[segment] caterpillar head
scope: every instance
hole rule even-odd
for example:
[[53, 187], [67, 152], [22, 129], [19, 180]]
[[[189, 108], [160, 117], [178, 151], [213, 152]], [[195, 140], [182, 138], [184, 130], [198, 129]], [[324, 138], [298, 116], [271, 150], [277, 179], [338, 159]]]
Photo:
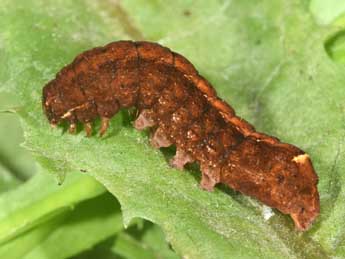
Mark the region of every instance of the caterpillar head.
[[303, 154], [294, 157], [293, 160], [297, 165], [300, 177], [299, 178], [299, 183], [297, 193], [291, 204], [291, 210], [290, 214], [295, 224], [297, 229], [302, 230], [308, 229], [311, 224], [320, 213], [319, 196], [317, 189], [317, 185], [318, 179], [315, 173], [309, 157], [307, 154]]
[[62, 119], [61, 120], [62, 115], [66, 112], [66, 110], [65, 106], [60, 97], [59, 93], [57, 89], [54, 85], [53, 81], [50, 81], [43, 89], [43, 97], [42, 101], [43, 109], [49, 121], [52, 126], [55, 126], [60, 123]]
[[320, 210], [319, 203], [319, 196], [317, 188], [318, 179], [308, 155], [294, 146], [285, 144], [281, 147], [267, 144], [263, 142], [246, 141], [245, 145], [239, 146], [237, 150], [232, 154], [230, 153], [231, 166], [224, 167], [223, 180], [235, 189], [243, 193], [254, 197], [266, 204], [277, 209], [285, 214], [289, 214], [293, 220], [297, 229], [303, 231], [307, 230], [311, 224], [319, 214]]
[[296, 229], [303, 231], [307, 230], [320, 212], [319, 197], [317, 186], [318, 179], [313, 168], [309, 155], [301, 153], [303, 154], [297, 154], [290, 160], [283, 160], [283, 163], [279, 164], [279, 159], [276, 160], [276, 170], [272, 170], [270, 176], [271, 180], [268, 180], [269, 187], [265, 187], [270, 190], [266, 194], [271, 205], [287, 215], [289, 213], [295, 224]]

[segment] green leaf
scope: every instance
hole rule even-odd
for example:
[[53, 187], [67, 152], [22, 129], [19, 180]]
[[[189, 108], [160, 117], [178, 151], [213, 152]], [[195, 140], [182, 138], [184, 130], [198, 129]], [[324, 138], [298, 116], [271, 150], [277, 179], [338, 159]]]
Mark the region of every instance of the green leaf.
[[[332, 256], [344, 257], [345, 177], [342, 173], [345, 169], [344, 152], [344, 123], [345, 75], [343, 66], [332, 61], [325, 50], [324, 44], [333, 34], [334, 28], [317, 25], [305, 1], [266, 0], [255, 3], [251, 1], [172, 1], [168, 3], [163, 1], [128, 0], [120, 3], [109, 1], [25, 1], [7, 1], [2, 2], [0, 13], [0, 57], [4, 59], [0, 68], [0, 87], [19, 94], [22, 107], [20, 114], [24, 120], [25, 144], [37, 157], [44, 157], [45, 165], [55, 168], [56, 172], [85, 170], [99, 181], [119, 199], [126, 225], [135, 217], [142, 217], [160, 225], [174, 248], [180, 255], [190, 258], [326, 258]], [[183, 54], [193, 62], [202, 74], [212, 82], [220, 96], [232, 104], [239, 114], [253, 123], [259, 130], [278, 136], [285, 142], [294, 143], [310, 154], [320, 179], [321, 215], [311, 230], [305, 233], [297, 233], [288, 217], [274, 211], [274, 216], [266, 221], [262, 215], [267, 209], [254, 200], [220, 187], [213, 194], [198, 189], [199, 175], [179, 172], [168, 167], [164, 155], [150, 147], [146, 135], [135, 131], [128, 122], [128, 117], [124, 111], [111, 121], [112, 126], [105, 138], [86, 138], [82, 132], [73, 137], [62, 130], [51, 130], [41, 110], [41, 88], [63, 65], [71, 61], [76, 54], [90, 47], [105, 44], [110, 41], [128, 38], [142, 38], [157, 41]]]
[[332, 22], [337, 18], [345, 13], [345, 3], [344, 1], [332, 0], [325, 1], [321, 0], [311, 0], [310, 3], [310, 9], [316, 20], [319, 24], [324, 25], [330, 24]]
[[118, 254], [125, 258], [129, 259], [144, 258], [150, 259], [151, 258], [169, 258], [174, 259], [179, 258], [169, 247], [165, 240], [164, 235], [162, 231], [158, 226], [147, 221], [143, 221], [141, 226], [135, 225], [125, 231], [118, 234], [115, 239], [111, 249], [114, 253]]
[[0, 256], [3, 258], [15, 259], [16, 258], [22, 258], [31, 249], [37, 245], [46, 238], [49, 234], [51, 232], [55, 229], [61, 224], [64, 219], [65, 214], [60, 214], [60, 215], [51, 219], [50, 221], [46, 222], [38, 227], [32, 229], [22, 235], [18, 236], [9, 242], [2, 244], [0, 248]]
[[137, 220], [136, 224], [134, 224], [127, 229], [122, 231], [108, 239], [98, 244], [90, 250], [84, 252], [75, 257], [80, 259], [91, 258], [119, 258], [135, 259], [139, 258], [143, 259], [145, 258], [152, 259], [150, 258], [172, 259], [179, 258], [170, 248], [166, 242], [162, 230], [156, 225], [144, 220]]
[[54, 178], [45, 173], [38, 173], [27, 182], [12, 190], [2, 194], [0, 197], [0, 244], [7, 242], [20, 234], [57, 215], [70, 210], [79, 202], [96, 196], [102, 194], [106, 190], [90, 176], [77, 174], [71, 174], [62, 186], [58, 185]]
[[155, 256], [155, 254], [144, 246], [144, 245], [137, 241], [132, 237], [126, 233], [124, 233], [124, 232], [117, 235], [114, 244], [112, 248], [113, 253], [119, 255], [124, 258], [131, 259], [141, 258], [144, 259], [159, 258], [163, 258], [161, 257]]
[[72, 210], [67, 211], [47, 221], [35, 228], [19, 236], [12, 241], [5, 244], [0, 247], [0, 257], [10, 259], [22, 258], [29, 259], [43, 259], [48, 258], [52, 259], [67, 258], [87, 249], [89, 249], [95, 244], [122, 230], [123, 226], [119, 203], [108, 193], [97, 197], [80, 203]]
[[14, 114], [6, 113], [1, 111], [10, 110], [17, 106], [18, 98], [12, 93], [0, 93], [0, 163], [1, 170], [0, 185], [5, 187], [8, 181], [10, 189], [13, 183], [22, 181], [27, 179], [34, 174], [36, 170], [34, 161], [30, 153], [26, 150], [19, 146], [24, 141], [22, 129], [18, 117]]
[[20, 180], [13, 176], [11, 172], [6, 168], [4, 166], [0, 164], [0, 193], [11, 189], [20, 184]]
[[345, 62], [345, 32], [342, 30], [338, 32], [330, 38], [327, 41], [325, 45], [326, 50], [331, 58], [336, 62], [344, 64]]

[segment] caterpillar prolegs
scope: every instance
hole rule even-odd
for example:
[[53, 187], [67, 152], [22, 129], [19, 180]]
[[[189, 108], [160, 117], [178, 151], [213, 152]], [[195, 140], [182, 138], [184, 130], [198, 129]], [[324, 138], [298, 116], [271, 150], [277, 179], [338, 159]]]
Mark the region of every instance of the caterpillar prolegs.
[[63, 121], [68, 121], [70, 133], [76, 132], [76, 122], [82, 122], [89, 137], [92, 132], [92, 121], [100, 116], [101, 120], [100, 136], [106, 132], [111, 118], [122, 108], [136, 107], [138, 114], [133, 126], [139, 130], [152, 127], [153, 131], [151, 145], [157, 148], [176, 145], [176, 155], [170, 162], [171, 166], [183, 170], [185, 163], [198, 162], [202, 174], [201, 187], [211, 191], [217, 183], [223, 183], [242, 193], [256, 198], [265, 204], [291, 216], [298, 230], [306, 230], [318, 215], [320, 210], [317, 186], [318, 178], [314, 170], [309, 156], [300, 149], [290, 144], [282, 143], [276, 138], [255, 131], [254, 127], [236, 115], [232, 107], [217, 97], [215, 90], [207, 80], [203, 78], [186, 58], [156, 43], [125, 41], [119, 41], [86, 51], [77, 56], [72, 63], [64, 67], [43, 89], [43, 108], [51, 124], [56, 125]]

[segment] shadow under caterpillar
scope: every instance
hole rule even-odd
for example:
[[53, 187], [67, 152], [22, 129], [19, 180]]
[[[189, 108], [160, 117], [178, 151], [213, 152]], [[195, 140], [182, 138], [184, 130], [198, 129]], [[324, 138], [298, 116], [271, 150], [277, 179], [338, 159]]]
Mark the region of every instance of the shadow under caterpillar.
[[43, 89], [43, 108], [51, 124], [56, 125], [63, 121], [68, 121], [70, 133], [75, 133], [77, 121], [84, 124], [87, 137], [92, 134], [92, 121], [100, 116], [101, 120], [100, 136], [106, 132], [111, 118], [122, 108], [136, 107], [138, 114], [133, 126], [140, 131], [151, 126], [153, 130], [151, 145], [157, 148], [176, 145], [176, 154], [170, 162], [171, 166], [183, 170], [185, 163], [195, 162], [199, 163], [202, 175], [201, 188], [211, 191], [217, 183], [223, 183], [242, 193], [253, 197], [285, 214], [290, 214], [298, 230], [306, 230], [320, 213], [320, 207], [317, 186], [318, 179], [308, 155], [295, 146], [281, 142], [276, 138], [255, 131], [254, 127], [236, 115], [233, 108], [216, 96], [216, 92], [209, 82], [199, 74], [192, 64], [184, 57], [156, 43], [125, 41], [120, 41], [86, 51], [77, 56], [72, 63], [64, 67]]

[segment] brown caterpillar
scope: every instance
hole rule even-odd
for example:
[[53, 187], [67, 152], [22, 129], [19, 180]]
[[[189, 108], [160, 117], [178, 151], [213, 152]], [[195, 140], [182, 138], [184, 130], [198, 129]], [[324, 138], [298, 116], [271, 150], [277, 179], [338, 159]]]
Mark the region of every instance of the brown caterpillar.
[[65, 120], [70, 124], [69, 131], [74, 134], [78, 121], [84, 124], [87, 136], [92, 134], [92, 120], [101, 116], [100, 136], [106, 132], [110, 119], [122, 108], [136, 107], [139, 114], [133, 125], [139, 130], [149, 127], [154, 128], [151, 143], [156, 148], [176, 145], [176, 154], [170, 163], [174, 168], [182, 169], [186, 163], [197, 161], [202, 173], [201, 188], [211, 191], [217, 183], [223, 183], [242, 193], [253, 197], [285, 214], [290, 214], [298, 230], [306, 230], [318, 215], [320, 210], [317, 186], [318, 179], [308, 155], [295, 146], [281, 142], [276, 138], [255, 131], [254, 127], [238, 116], [230, 106], [219, 98], [210, 83], [199, 74], [191, 63], [184, 57], [156, 43], [144, 42], [120, 41], [83, 52], [70, 64], [64, 67], [43, 89], [43, 108], [51, 124], [56, 125]]

